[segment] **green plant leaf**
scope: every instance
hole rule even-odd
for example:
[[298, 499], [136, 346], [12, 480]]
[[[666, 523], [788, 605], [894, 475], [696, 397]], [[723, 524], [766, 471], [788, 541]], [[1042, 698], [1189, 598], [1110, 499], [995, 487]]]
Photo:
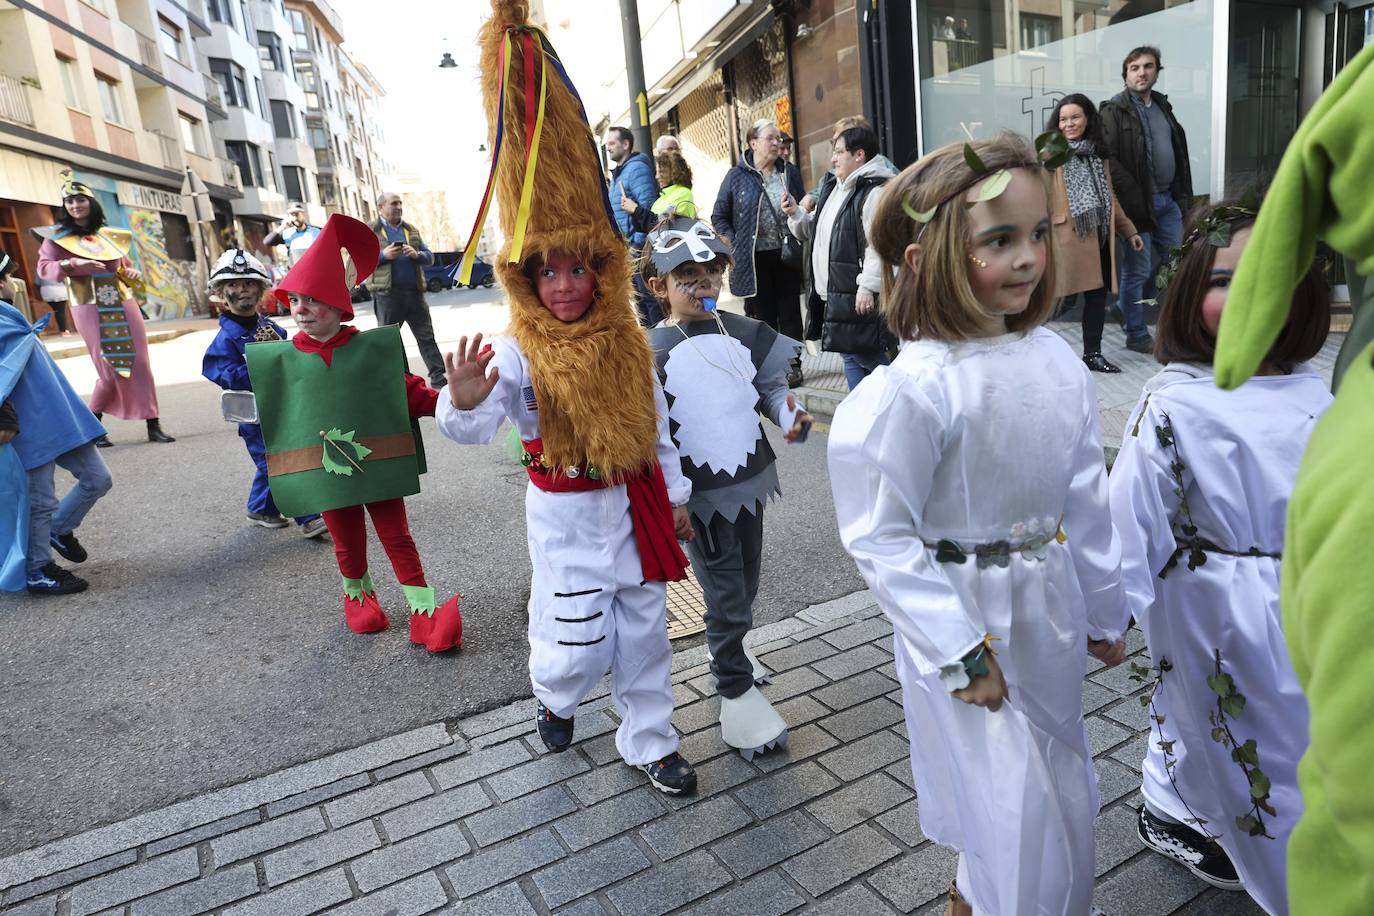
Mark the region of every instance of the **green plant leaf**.
[[1207, 676], [1206, 681], [1208, 685], [1218, 697], [1224, 698], [1234, 694], [1234, 682], [1231, 675], [1224, 673]]
[[1012, 179], [1011, 171], [1004, 169], [994, 174], [980, 186], [976, 195], [970, 203], [989, 201], [995, 199], [1003, 193], [1009, 185]]
[[1244, 696], [1239, 694], [1235, 694], [1220, 699], [1218, 702], [1224, 712], [1233, 719], [1239, 717], [1245, 706], [1246, 700]]
[[1259, 766], [1259, 758], [1257, 750], [1257, 745], [1255, 739], [1249, 739], [1233, 751], [1233, 759], [1237, 762], [1243, 762], [1253, 767]]
[[1225, 743], [1226, 741], [1224, 728], [1218, 727], [1214, 727], [1211, 731], [1211, 739], [1217, 743]]
[[1260, 820], [1253, 815], [1247, 814], [1247, 815], [1236, 817], [1235, 822], [1238, 828], [1250, 836], [1258, 836], [1264, 834], [1264, 829]]
[[924, 211], [917, 211], [910, 203], [910, 194], [903, 196], [901, 204], [903, 210], [910, 219], [924, 224], [930, 222], [934, 217], [938, 208], [938, 204]]
[[987, 174], [989, 170], [980, 157], [970, 144], [965, 143], [963, 147], [963, 155], [966, 163], [975, 175], [981, 176]]
[[1062, 167], [1072, 156], [1072, 150], [1066, 137], [1058, 130], [1052, 129], [1037, 136], [1035, 140], [1035, 147], [1038, 158], [1045, 168], [1052, 170]]
[[1271, 781], [1266, 775], [1256, 769], [1250, 773], [1250, 794], [1253, 799], [1267, 799], [1271, 789]]

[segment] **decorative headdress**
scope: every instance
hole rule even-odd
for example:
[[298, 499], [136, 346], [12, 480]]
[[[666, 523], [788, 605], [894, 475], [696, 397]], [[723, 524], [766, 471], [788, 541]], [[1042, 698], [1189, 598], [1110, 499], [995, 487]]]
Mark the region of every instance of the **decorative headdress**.
[[251, 254], [241, 249], [234, 248], [225, 251], [217, 261], [209, 277], [209, 285], [212, 290], [221, 283], [237, 279], [254, 280], [267, 284], [271, 284], [271, 276], [266, 267]]
[[[491, 200], [498, 196], [501, 227], [507, 243], [493, 266], [510, 302], [510, 331], [529, 361], [538, 405], [544, 451], [557, 466], [595, 465], [612, 482], [634, 473], [656, 457], [657, 419], [652, 387], [654, 355], [637, 321], [627, 248], [612, 215], [599, 156], [579, 97], [546, 34], [528, 22], [527, 0], [492, 0], [493, 14], [480, 31], [482, 86], [492, 153], [491, 173], [460, 272], [467, 281]], [[578, 321], [563, 323], [542, 306], [526, 262], [559, 251], [573, 253], [597, 280], [593, 303]]]
[[363, 222], [336, 212], [331, 215], [319, 235], [273, 291], [274, 297], [284, 305], [288, 305], [288, 291], [307, 295], [342, 312], [346, 321], [354, 317], [350, 292], [349, 268], [341, 256], [341, 251], [346, 251], [357, 272], [352, 284], [361, 282], [372, 274], [378, 264], [380, 253], [380, 243], [375, 233]]
[[61, 188], [61, 196], [64, 201], [69, 197], [82, 196], [95, 199], [94, 193], [89, 186], [75, 178], [71, 169], [64, 169], [61, 173], [63, 180]]
[[718, 237], [713, 228], [700, 220], [682, 216], [674, 216], [670, 223], [649, 233], [647, 238], [654, 267], [660, 276], [665, 276], [682, 264], [689, 262], [707, 263], [719, 256], [731, 257], [730, 247]]
[[[1200, 240], [1214, 248], [1229, 248], [1236, 223], [1254, 223], [1259, 209], [1258, 192], [1251, 188], [1236, 204], [1218, 208], [1204, 218], [1198, 220], [1179, 246], [1172, 248], [1168, 260], [1162, 263], [1156, 274], [1155, 281], [1157, 296], [1162, 295], [1172, 280], [1183, 258]], [[1156, 300], [1141, 300], [1147, 304], [1156, 304]]]
[[1002, 194], [1011, 183], [1013, 168], [1043, 168], [1053, 170], [1063, 166], [1073, 154], [1067, 139], [1060, 131], [1052, 129], [1037, 136], [1034, 142], [1036, 158], [1008, 164], [994, 172], [986, 165], [971, 144], [965, 143], [963, 147], [963, 157], [972, 174], [953, 191], [924, 211], [916, 211], [909, 193], [902, 199], [901, 206], [906, 215], [921, 225], [920, 234], [934, 218], [941, 207], [964, 194], [977, 184], [986, 181], [975, 200], [966, 202], [966, 206], [995, 199]]

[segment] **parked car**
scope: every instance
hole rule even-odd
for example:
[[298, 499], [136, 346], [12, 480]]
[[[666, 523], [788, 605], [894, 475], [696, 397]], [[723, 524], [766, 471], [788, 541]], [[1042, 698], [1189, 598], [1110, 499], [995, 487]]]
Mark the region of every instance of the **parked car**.
[[[435, 253], [435, 260], [433, 264], [425, 268], [426, 284], [427, 290], [432, 293], [458, 285], [457, 275], [461, 267], [463, 251], [447, 251]], [[479, 257], [474, 262], [470, 283], [467, 288], [490, 287], [495, 283], [494, 272], [491, 266]]]

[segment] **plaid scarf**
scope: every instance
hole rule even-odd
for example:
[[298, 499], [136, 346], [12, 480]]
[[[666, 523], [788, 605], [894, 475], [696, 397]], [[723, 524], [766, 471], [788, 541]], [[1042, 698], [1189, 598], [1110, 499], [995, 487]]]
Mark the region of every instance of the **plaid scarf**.
[[1107, 185], [1105, 165], [1092, 141], [1077, 140], [1068, 142], [1075, 154], [1064, 164], [1063, 172], [1069, 207], [1078, 237], [1082, 239], [1094, 232], [1099, 236], [1100, 244], [1105, 244], [1111, 211], [1111, 193]]

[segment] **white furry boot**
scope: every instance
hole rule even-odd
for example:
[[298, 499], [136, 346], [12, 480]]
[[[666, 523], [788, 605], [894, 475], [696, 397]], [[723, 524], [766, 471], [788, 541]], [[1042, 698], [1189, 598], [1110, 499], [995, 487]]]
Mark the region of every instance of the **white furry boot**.
[[721, 697], [720, 720], [722, 739], [726, 744], [738, 750], [747, 761], [754, 755], [778, 747], [785, 747], [787, 739], [787, 725], [757, 687], [752, 687], [738, 698], [732, 699]]

